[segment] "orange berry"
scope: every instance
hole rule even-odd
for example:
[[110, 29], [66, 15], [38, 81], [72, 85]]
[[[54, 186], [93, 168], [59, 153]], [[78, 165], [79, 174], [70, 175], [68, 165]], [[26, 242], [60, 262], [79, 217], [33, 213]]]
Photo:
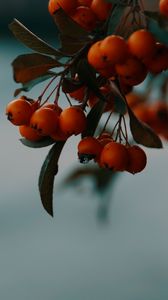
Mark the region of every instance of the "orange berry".
[[92, 0], [77, 0], [77, 6], [85, 6], [90, 7], [92, 2]]
[[77, 4], [77, 0], [49, 0], [48, 7], [49, 12], [52, 16], [60, 7], [68, 14], [69, 14], [76, 8]]
[[106, 63], [115, 64], [124, 62], [127, 59], [128, 55], [128, 47], [126, 41], [121, 36], [115, 35], [111, 35], [109, 36], [108, 36], [101, 42], [100, 47], [101, 54], [103, 58], [104, 61], [106, 61]]
[[33, 101], [31, 102], [32, 110], [33, 112], [38, 109], [40, 104], [38, 100]]
[[110, 65], [104, 68], [96, 70], [100, 73], [101, 77], [102, 76], [106, 78], [114, 77], [115, 79], [116, 74], [115, 67], [114, 65]]
[[100, 141], [105, 138], [111, 138], [111, 134], [108, 132], [102, 132], [98, 137], [99, 142]]
[[[114, 109], [114, 96], [110, 93], [111, 91], [109, 87], [109, 86], [105, 85], [107, 86], [104, 86], [100, 87], [100, 90], [102, 94], [106, 97], [107, 101], [104, 111], [104, 112], [113, 111]], [[90, 95], [88, 101], [88, 105], [92, 108], [99, 100], [99, 99], [95, 94], [91, 94], [93, 95]]]
[[146, 99], [145, 98], [144, 96], [134, 92], [131, 92], [127, 94], [126, 97], [127, 102], [130, 108], [135, 108], [135, 106], [140, 105], [138, 104], [144, 103]]
[[143, 60], [149, 57], [153, 57], [155, 55], [156, 49], [156, 42], [154, 36], [148, 31], [144, 29], [141, 29], [134, 32], [129, 36], [128, 41], [128, 46], [131, 53], [137, 57]]
[[95, 162], [98, 158], [99, 159], [101, 152], [103, 148], [103, 147], [99, 141], [99, 140], [93, 137], [89, 136], [90, 137], [86, 137], [79, 142], [78, 147], [78, 156], [81, 163], [89, 161], [87, 160], [95, 159]]
[[138, 74], [137, 73], [137, 77], [132, 76], [128, 77], [121, 77], [121, 79], [123, 83], [123, 84], [127, 85], [134, 86], [138, 85], [144, 81], [147, 75], [147, 73], [145, 69], [144, 68], [143, 72], [142, 72]]
[[93, 30], [96, 26], [97, 19], [94, 13], [89, 7], [85, 6], [78, 6], [74, 11], [74, 12], [71, 16], [71, 18], [83, 28], [88, 31], [89, 31]]
[[[151, 116], [150, 107], [151, 106], [147, 105], [147, 103], [141, 103], [137, 105], [133, 108], [133, 111], [136, 117], [143, 122], [149, 124], [151, 121]], [[153, 117], [152, 118], [153, 120]]]
[[59, 116], [62, 111], [62, 109], [59, 105], [58, 107], [58, 104], [52, 103], [47, 103], [45, 104], [41, 107], [49, 108], [53, 110], [54, 110]]
[[100, 160], [100, 166], [105, 167], [109, 169], [111, 169], [115, 171], [122, 171], [126, 170], [128, 162], [128, 155], [126, 146], [117, 142], [110, 142], [105, 145], [101, 153]]
[[78, 89], [74, 91], [69, 93], [69, 96], [74, 99], [80, 101], [78, 102], [82, 102], [84, 98], [86, 89], [86, 86], [83, 86]]
[[62, 131], [60, 128], [59, 124], [59, 120], [58, 123], [58, 125], [56, 131], [50, 135], [51, 138], [56, 141], [66, 141], [68, 139], [68, 135], [67, 135], [63, 132]]
[[23, 99], [24, 98], [20, 98], [12, 101], [7, 105], [6, 110], [6, 114], [9, 121], [10, 121], [15, 125], [24, 125], [29, 124], [30, 119], [33, 112], [32, 106], [30, 102]]
[[111, 7], [112, 9], [112, 5], [111, 3], [107, 3], [107, 1], [103, 0], [93, 0], [91, 4], [91, 8], [92, 10], [100, 21], [105, 21], [109, 15], [110, 13]]
[[38, 134], [38, 132], [29, 126], [27, 125], [20, 125], [19, 127], [19, 131], [21, 135], [22, 136], [28, 140], [33, 141], [38, 141], [42, 139], [43, 138], [42, 136]]
[[127, 148], [128, 156], [128, 164], [126, 170], [127, 171], [134, 174], [142, 171], [145, 167], [147, 162], [147, 158], [145, 153], [143, 149], [136, 145], [132, 146]]
[[128, 57], [126, 61], [123, 63], [116, 64], [115, 68], [118, 75], [122, 76], [123, 77], [133, 77], [137, 75], [139, 73], [141, 73], [144, 68], [144, 66], [140, 60], [134, 57]]
[[149, 111], [150, 109], [150, 125], [153, 129], [153, 130], [159, 134], [161, 134], [167, 129], [168, 119], [168, 106], [167, 102], [162, 101], [158, 101], [151, 105]]
[[[111, 97], [107, 99], [107, 102], [105, 107], [104, 112], [114, 111], [114, 99], [111, 95]], [[89, 98], [88, 103], [88, 105], [92, 108], [99, 100], [96, 95], [95, 97], [93, 97]]]
[[126, 84], [131, 85], [137, 85], [141, 83], [146, 78], [147, 72], [146, 68], [142, 62], [136, 58], [134, 57], [130, 57], [122, 64], [116, 64], [116, 70], [117, 74], [121, 76], [122, 79]]
[[58, 124], [58, 114], [53, 109], [45, 107], [42, 107], [40, 108], [34, 112], [30, 120], [30, 126], [36, 130], [37, 130], [38, 133], [45, 136], [50, 135], [56, 131]]
[[160, 13], [166, 17], [168, 17], [168, 0], [160, 0], [159, 5], [159, 7]]
[[59, 125], [62, 132], [69, 136], [74, 134], [76, 135], [83, 132], [86, 128], [87, 124], [87, 120], [85, 114], [81, 108], [76, 106], [70, 106], [72, 107], [65, 108], [60, 115], [59, 120]]
[[100, 51], [102, 41], [97, 41], [99, 42], [94, 43], [90, 48], [88, 52], [87, 58], [90, 65], [92, 65], [95, 69], [100, 71], [101, 69], [105, 69], [110, 65], [107, 62], [106, 57], [103, 56], [101, 50]]
[[99, 139], [100, 142], [103, 147], [109, 143], [113, 142], [113, 139], [110, 137], [106, 137]]
[[159, 43], [156, 43], [156, 53], [154, 57], [146, 59], [144, 62], [146, 66], [148, 69], [148, 71], [154, 74], [157, 74], [162, 72], [163, 71], [168, 69], [168, 47], [163, 44]]

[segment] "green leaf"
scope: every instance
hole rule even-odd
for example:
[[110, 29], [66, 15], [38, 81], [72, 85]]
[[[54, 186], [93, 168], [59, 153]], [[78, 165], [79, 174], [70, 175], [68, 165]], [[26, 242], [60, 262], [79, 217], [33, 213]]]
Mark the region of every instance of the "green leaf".
[[147, 20], [147, 27], [150, 32], [154, 35], [157, 40], [158, 41], [165, 44], [166, 45], [168, 45], [168, 31], [159, 25], [159, 24], [155, 19], [148, 17]]
[[16, 19], [15, 18], [13, 22], [9, 24], [9, 28], [17, 39], [21, 42], [26, 46], [31, 49], [40, 53], [46, 54], [54, 56], [58, 58], [62, 58], [64, 55], [61, 51], [57, 50], [41, 39], [33, 33], [20, 22]]
[[50, 150], [42, 166], [39, 178], [39, 190], [42, 204], [45, 210], [52, 216], [53, 216], [53, 188], [55, 175], [57, 174], [58, 170], [58, 161], [61, 153], [64, 146], [65, 142], [56, 142]]
[[89, 136], [93, 136], [95, 132], [101, 117], [105, 109], [106, 103], [106, 102], [99, 100], [90, 111], [87, 116], [87, 128], [82, 134], [82, 138]]
[[69, 55], [73, 55], [74, 54], [84, 47], [91, 39], [91, 37], [89, 37], [89, 33], [84, 29], [65, 13], [63, 9], [59, 8], [53, 16], [55, 22], [58, 28], [60, 34], [61, 50], [65, 53]]
[[42, 54], [36, 53], [31, 53], [33, 54], [28, 54], [20, 55], [12, 62], [13, 72], [15, 81], [18, 82], [23, 83], [23, 84], [33, 80], [47, 73], [47, 71], [53, 68], [62, 66], [62, 64], [50, 57]]
[[53, 144], [54, 142], [55, 144], [55, 141], [49, 137], [45, 137], [47, 138], [44, 138], [41, 140], [34, 142], [28, 140], [24, 138], [21, 138], [20, 140], [22, 144], [28, 147], [33, 148], [39, 148], [46, 147]]
[[14, 97], [18, 96], [20, 93], [24, 91], [24, 92], [28, 92], [29, 91], [36, 85], [46, 80], [47, 80], [52, 77], [56, 75], [55, 74], [51, 72], [48, 72], [48, 73], [33, 80], [26, 83], [22, 84], [22, 87], [15, 90], [14, 95]]
[[[107, 35], [115, 34], [116, 29], [118, 26], [120, 22], [122, 17], [123, 17], [123, 14], [125, 9], [125, 5], [119, 4], [117, 5], [115, 5], [115, 7], [113, 9], [110, 17], [108, 23]], [[108, 2], [114, 3], [114, 1], [110, 1]]]
[[131, 132], [133, 137], [136, 142], [147, 147], [154, 148], [163, 148], [162, 143], [160, 139], [152, 129], [146, 124], [142, 122], [138, 119], [137, 118], [129, 107], [128, 105], [128, 110], [130, 121], [130, 126]]

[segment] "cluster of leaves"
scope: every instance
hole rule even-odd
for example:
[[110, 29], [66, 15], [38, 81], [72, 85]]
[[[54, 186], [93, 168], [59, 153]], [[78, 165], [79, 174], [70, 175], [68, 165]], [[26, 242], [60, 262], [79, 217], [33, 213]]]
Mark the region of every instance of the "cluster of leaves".
[[[48, 44], [33, 33], [16, 19], [8, 26], [16, 38], [34, 52], [18, 56], [12, 63], [14, 79], [17, 83], [21, 83], [21, 87], [15, 90], [14, 96], [18, 96], [22, 92], [29, 92], [35, 85], [55, 76], [61, 77], [61, 86], [63, 92], [68, 93], [76, 90], [84, 84], [101, 99], [90, 111], [87, 116], [88, 124], [86, 131], [83, 133], [83, 137], [95, 135], [94, 134], [104, 110], [105, 102], [104, 96], [100, 93], [99, 84], [95, 71], [88, 63], [86, 58], [86, 54], [91, 44], [96, 40], [115, 33], [120, 23], [125, 10], [134, 1], [125, 1], [107, 0], [113, 4], [113, 8], [107, 21], [91, 33], [82, 28], [75, 22], [60, 8], [53, 16], [55, 22], [59, 32], [59, 40], [60, 46], [56, 48]], [[58, 160], [65, 143], [66, 142], [56, 142], [47, 138], [38, 142], [31, 142], [21, 138], [21, 142], [26, 146], [39, 148], [54, 144], [48, 154], [41, 169], [39, 180], [39, 189], [42, 203], [47, 212], [53, 216], [53, 208], [52, 204], [53, 198], [53, 190], [54, 178], [58, 170]], [[120, 89], [119, 83], [115, 80], [112, 84], [112, 88], [115, 98], [115, 110], [120, 114], [124, 114], [127, 109], [130, 122], [130, 127], [133, 138], [136, 142], [148, 147], [162, 148], [162, 143], [159, 137], [146, 125], [138, 120], [128, 105], [126, 100]], [[168, 44], [168, 33], [166, 29], [167, 24], [162, 19], [158, 13], [153, 13], [145, 11], [144, 15], [147, 22], [147, 28], [156, 36], [158, 41]], [[77, 73], [79, 78], [78, 84], [74, 81], [73, 75]]]

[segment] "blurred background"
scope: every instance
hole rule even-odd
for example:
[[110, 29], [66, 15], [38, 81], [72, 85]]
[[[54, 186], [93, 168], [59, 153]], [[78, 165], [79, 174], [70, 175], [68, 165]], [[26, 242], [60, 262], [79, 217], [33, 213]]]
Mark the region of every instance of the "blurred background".
[[[168, 240], [167, 236], [168, 226], [168, 156], [166, 142], [162, 150], [146, 150], [148, 157], [148, 164], [144, 172], [134, 176], [130, 174], [123, 174], [114, 179], [112, 178], [106, 191], [95, 189], [95, 182], [91, 177], [87, 176], [70, 184], [63, 184], [66, 176], [79, 167], [76, 151], [76, 146], [80, 137], [70, 139], [67, 144], [61, 156], [58, 176], [55, 181], [54, 194], [54, 219], [47, 215], [42, 207], [38, 191], [38, 177], [41, 166], [49, 148], [37, 149], [31, 149], [24, 146], [20, 143], [18, 130], [7, 121], [4, 112], [6, 104], [12, 100], [14, 91], [18, 86], [13, 80], [11, 63], [17, 55], [31, 52], [14, 39], [7, 27], [13, 18], [17, 18], [35, 33], [54, 44], [57, 31], [53, 22], [47, 10], [48, 1], [10, 1], [6, 0], [1, 8], [0, 15], [0, 93], [1, 103], [0, 108], [1, 116], [0, 129], [1, 133], [0, 180], [0, 298], [4, 300], [47, 300], [112, 300], [159, 300], [168, 298]], [[42, 84], [35, 88], [29, 93], [29, 97], [37, 97], [43, 88]], [[159, 1], [149, 1], [146, 5], [151, 5]]]

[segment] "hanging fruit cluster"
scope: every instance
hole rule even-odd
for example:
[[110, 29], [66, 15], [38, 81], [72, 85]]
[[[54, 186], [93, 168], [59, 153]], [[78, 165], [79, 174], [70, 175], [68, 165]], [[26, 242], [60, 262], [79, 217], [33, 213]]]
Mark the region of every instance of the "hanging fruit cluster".
[[[162, 148], [162, 143], [159, 136], [167, 136], [166, 128], [168, 117], [167, 103], [153, 106], [146, 119], [139, 115], [136, 110], [140, 103], [145, 106], [134, 95], [134, 87], [150, 76], [157, 76], [161, 74], [167, 74], [168, 64], [168, 39], [166, 13], [167, 1], [161, 1], [156, 14], [144, 10], [142, 1], [88, 0], [50, 0], [48, 6], [49, 11], [59, 30], [60, 48], [54, 48], [36, 36], [16, 19], [8, 26], [17, 39], [35, 52], [18, 56], [12, 63], [15, 81], [23, 86], [15, 91], [15, 98], [6, 106], [6, 113], [9, 120], [18, 127], [22, 137], [21, 142], [25, 145], [31, 147], [42, 147], [54, 144], [49, 152], [40, 172], [39, 183], [40, 195], [44, 208], [53, 216], [52, 198], [54, 178], [58, 168], [58, 160], [66, 140], [72, 136], [81, 134], [81, 139], [77, 147], [77, 153], [81, 163], [85, 163], [93, 159], [99, 167], [115, 171], [126, 171], [134, 174], [142, 171], [146, 166], [147, 158], [144, 150], [137, 143], [147, 147]], [[37, 84], [46, 80], [49, 81], [39, 96], [35, 99], [31, 99], [26, 96], [17, 96], [22, 92], [27, 92]], [[102, 114], [106, 119], [103, 129], [99, 130]], [[129, 119], [129, 130], [134, 141], [130, 144], [127, 121]], [[68, 105], [63, 104], [61, 97], [63, 93]]]

